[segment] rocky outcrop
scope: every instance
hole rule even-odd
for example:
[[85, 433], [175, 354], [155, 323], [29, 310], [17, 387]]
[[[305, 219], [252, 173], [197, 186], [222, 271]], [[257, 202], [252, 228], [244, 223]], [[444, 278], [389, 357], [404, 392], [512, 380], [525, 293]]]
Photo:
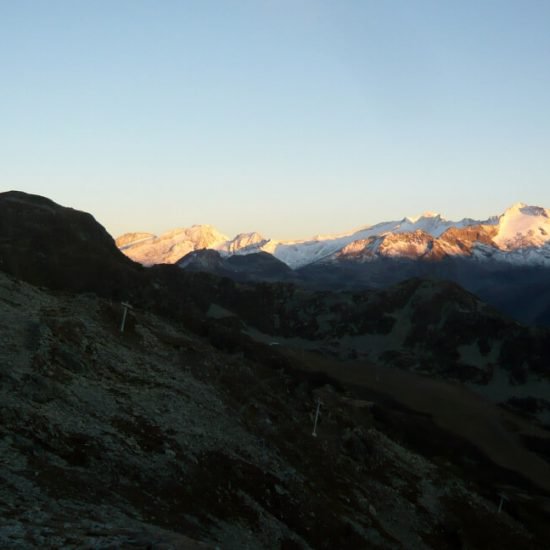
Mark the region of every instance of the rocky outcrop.
[[32, 283], [59, 289], [81, 291], [94, 291], [115, 296], [122, 295], [126, 286], [130, 284], [134, 275], [143, 269], [135, 264], [117, 249], [111, 236], [90, 214], [63, 207], [46, 198], [15, 191], [0, 193], [0, 269]]

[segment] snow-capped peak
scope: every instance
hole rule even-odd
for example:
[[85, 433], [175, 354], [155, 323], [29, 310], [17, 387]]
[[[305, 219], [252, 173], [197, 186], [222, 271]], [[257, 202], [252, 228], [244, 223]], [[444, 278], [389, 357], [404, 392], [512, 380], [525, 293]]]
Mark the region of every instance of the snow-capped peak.
[[228, 237], [221, 233], [211, 225], [194, 225], [187, 228], [178, 228], [164, 233], [159, 236], [147, 234], [133, 234], [144, 237], [132, 241], [130, 233], [117, 238], [118, 247], [126, 254], [134, 260], [145, 265], [150, 265], [162, 263], [174, 263], [193, 250], [217, 248], [228, 241]]
[[524, 203], [516, 203], [505, 211], [498, 219], [498, 231], [494, 241], [501, 249], [510, 250], [526, 247], [541, 246], [550, 241], [550, 210], [541, 207], [528, 205]]
[[422, 214], [417, 216], [408, 216], [404, 219], [414, 224], [418, 222], [419, 220], [423, 219], [434, 218], [438, 218], [442, 220], [444, 220], [439, 213], [438, 213], [431, 211], [427, 211]]

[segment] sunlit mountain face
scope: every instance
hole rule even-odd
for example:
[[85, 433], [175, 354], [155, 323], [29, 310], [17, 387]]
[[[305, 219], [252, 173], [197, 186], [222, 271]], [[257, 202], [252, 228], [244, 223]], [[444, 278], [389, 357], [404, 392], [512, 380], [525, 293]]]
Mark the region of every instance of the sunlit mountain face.
[[222, 256], [253, 253], [261, 251], [270, 253], [294, 270], [315, 263], [347, 260], [368, 261], [376, 257], [409, 258], [437, 260], [447, 257], [469, 256], [481, 260], [489, 258], [504, 262], [526, 265], [550, 265], [550, 209], [518, 203], [506, 210], [503, 214], [484, 220], [465, 218], [459, 221], [450, 221], [433, 212], [427, 212], [420, 216], [406, 217], [397, 221], [383, 222], [341, 234], [316, 236], [310, 239], [281, 241], [266, 238], [258, 233], [242, 233], [231, 239], [209, 225], [197, 225], [187, 228], [173, 230], [158, 236], [147, 233], [127, 233], [117, 238], [116, 244], [127, 256], [145, 265], [165, 263], [175, 263], [188, 253], [200, 249], [218, 250]]

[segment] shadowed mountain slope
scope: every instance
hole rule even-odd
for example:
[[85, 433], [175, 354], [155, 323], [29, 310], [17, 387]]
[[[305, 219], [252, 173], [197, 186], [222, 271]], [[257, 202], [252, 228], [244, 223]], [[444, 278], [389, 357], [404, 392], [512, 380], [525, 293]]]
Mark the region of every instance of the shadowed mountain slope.
[[290, 269], [287, 265], [270, 254], [262, 252], [224, 257], [217, 251], [206, 249], [201, 249], [188, 254], [176, 263], [178, 267], [190, 271], [199, 271], [213, 273], [221, 276], [228, 277], [240, 282], [248, 281], [253, 282], [261, 281], [270, 282], [287, 282], [299, 280], [294, 271]]
[[17, 191], [0, 193], [0, 268], [6, 272], [32, 283], [53, 288], [80, 291], [87, 290], [121, 296], [125, 288], [143, 268], [130, 260], [117, 249], [111, 236], [90, 214], [63, 207], [46, 198]]
[[335, 262], [309, 265], [297, 271], [297, 275], [311, 288], [330, 290], [350, 290], [359, 291], [366, 288], [385, 288], [411, 278], [420, 277], [443, 281], [454, 281], [503, 313], [523, 323], [550, 327], [550, 283], [550, 268], [541, 266], [525, 266], [489, 261], [481, 262], [458, 257], [444, 257], [438, 260], [377, 257], [375, 260], [363, 263], [344, 258]]

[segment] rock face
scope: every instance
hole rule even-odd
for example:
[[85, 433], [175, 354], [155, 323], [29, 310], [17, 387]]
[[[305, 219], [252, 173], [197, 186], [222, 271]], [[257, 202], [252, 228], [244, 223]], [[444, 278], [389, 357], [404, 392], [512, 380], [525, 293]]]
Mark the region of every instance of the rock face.
[[476, 225], [459, 228], [452, 227], [436, 237], [422, 230], [404, 233], [391, 233], [381, 236], [352, 242], [334, 255], [323, 259], [322, 263], [343, 262], [358, 262], [373, 261], [379, 258], [439, 261], [445, 258], [467, 258], [479, 253], [479, 246], [487, 247], [494, 254], [498, 253], [499, 249], [493, 238], [497, 235], [498, 227], [490, 225]]

